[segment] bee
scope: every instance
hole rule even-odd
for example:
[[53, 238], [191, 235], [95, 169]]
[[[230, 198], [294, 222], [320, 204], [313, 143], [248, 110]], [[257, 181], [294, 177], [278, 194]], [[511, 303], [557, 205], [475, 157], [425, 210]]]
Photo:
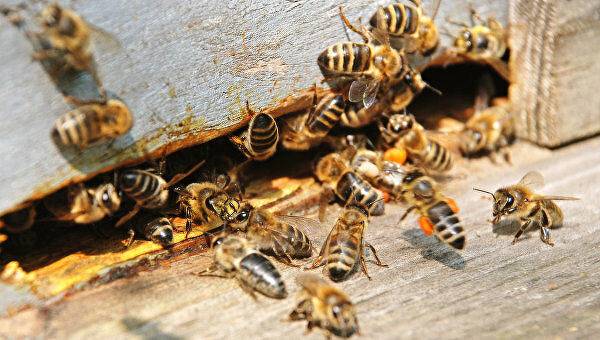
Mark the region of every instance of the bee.
[[168, 182], [162, 177], [164, 162], [159, 168], [158, 173], [154, 173], [153, 170], [130, 169], [125, 171], [119, 175], [119, 187], [123, 192], [127, 196], [136, 202], [134, 208], [117, 222], [115, 226], [119, 227], [138, 213], [141, 208], [148, 209], [158, 209], [165, 208], [169, 200], [169, 188], [185, 178], [194, 172], [206, 162], [203, 160], [191, 168], [188, 172], [176, 175]]
[[466, 156], [473, 156], [482, 152], [488, 152], [494, 161], [495, 152], [504, 150], [504, 157], [510, 163], [510, 155], [506, 148], [515, 138], [515, 130], [513, 117], [509, 110], [508, 103], [505, 102], [499, 105], [495, 105], [481, 111], [476, 112], [466, 123], [463, 130], [460, 133], [460, 148], [462, 153]]
[[316, 225], [314, 220], [300, 216], [276, 215], [260, 207], [256, 208], [247, 203], [245, 203], [238, 213], [236, 219], [228, 225], [231, 229], [240, 231], [244, 233], [248, 239], [257, 245], [259, 250], [270, 255], [274, 255], [279, 260], [288, 265], [294, 265], [292, 259], [298, 259], [310, 257], [312, 255], [313, 247], [312, 243], [302, 228]]
[[218, 235], [214, 240], [212, 244], [215, 250], [214, 257], [214, 263], [206, 270], [197, 274], [200, 276], [213, 276], [225, 278], [235, 278], [243, 290], [256, 299], [255, 291], [272, 298], [279, 299], [285, 298], [288, 294], [284, 283], [278, 270], [269, 260], [256, 250], [255, 245], [245, 238], [233, 235]]
[[320, 144], [330, 131], [338, 122], [345, 109], [346, 104], [342, 95], [330, 94], [327, 95], [317, 102], [316, 88], [313, 100], [313, 104], [311, 109], [305, 113], [297, 116], [285, 119], [282, 134], [282, 143], [283, 147], [289, 150], [307, 150]]
[[531, 171], [526, 174], [517, 184], [498, 189], [493, 193], [480, 189], [474, 188], [474, 190], [489, 194], [493, 197], [494, 201], [493, 208], [493, 223], [496, 224], [505, 216], [518, 219], [521, 224], [519, 229], [515, 235], [512, 244], [515, 244], [520, 236], [530, 227], [534, 225], [540, 228], [540, 237], [543, 242], [551, 246], [554, 245], [549, 229], [562, 226], [563, 222], [563, 215], [562, 210], [552, 201], [559, 200], [577, 200], [579, 198], [563, 196], [541, 195], [535, 194], [533, 190], [543, 187], [544, 181], [543, 177], [538, 171]]
[[90, 224], [98, 221], [117, 212], [121, 203], [121, 198], [115, 186], [111, 183], [106, 183], [95, 187], [87, 188], [82, 184], [71, 186], [47, 197], [43, 201], [46, 208], [60, 221], [72, 222], [78, 224]]
[[242, 206], [242, 201], [241, 197], [235, 198], [228, 194], [226, 190], [229, 185], [229, 178], [225, 176], [219, 176], [215, 182], [210, 182], [192, 183], [183, 188], [177, 187], [173, 190], [178, 193], [178, 204], [186, 219], [186, 238], [191, 230], [193, 223], [207, 225], [211, 228], [216, 227], [222, 224], [225, 226], [230, 223], [245, 223], [248, 218], [248, 213], [244, 213], [240, 214]]
[[414, 116], [405, 112], [405, 114], [394, 114], [390, 116], [386, 126], [379, 122], [379, 127], [381, 134], [381, 139], [380, 144], [387, 149], [394, 146], [404, 148], [408, 153], [408, 157], [412, 162], [429, 169], [440, 172], [444, 172], [450, 170], [453, 164], [453, 156], [449, 150], [431, 137], [425, 130], [416, 120]]
[[418, 53], [425, 56], [431, 55], [436, 49], [439, 44], [439, 33], [437, 27], [434, 22], [441, 0], [438, 0], [432, 17], [424, 16], [420, 0], [410, 0], [413, 5], [397, 2], [384, 7], [379, 7], [377, 11], [370, 19], [370, 24], [373, 28], [381, 30], [390, 35], [391, 39], [402, 39], [402, 47], [406, 53]]
[[90, 102], [82, 105], [73, 110], [66, 113], [57, 119], [51, 131], [52, 138], [60, 145], [65, 146], [75, 146], [81, 149], [85, 148], [89, 145], [95, 143], [113, 139], [124, 134], [130, 130], [133, 125], [133, 116], [129, 109], [121, 100], [111, 99], [106, 102]]
[[382, 113], [387, 105], [387, 102], [383, 101], [378, 101], [369, 108], [364, 107], [363, 103], [348, 103], [343, 113], [340, 118], [340, 124], [345, 127], [352, 128], [358, 128], [366, 126], [370, 124], [376, 120]]
[[414, 98], [422, 92], [426, 87], [438, 95], [442, 95], [442, 92], [430, 85], [422, 79], [421, 73], [411, 67], [409, 67], [401, 82], [392, 87], [391, 94], [392, 98], [389, 103], [389, 110], [396, 113], [401, 112], [412, 102]]
[[145, 217], [139, 221], [136, 221], [135, 228], [129, 229], [129, 238], [127, 242], [127, 248], [133, 243], [136, 233], [142, 234], [144, 238], [162, 246], [163, 247], [169, 247], [173, 242], [173, 232], [174, 228], [170, 220], [165, 217], [150, 215], [149, 217]]
[[357, 269], [359, 265], [369, 280], [372, 280], [368, 273], [365, 260], [365, 245], [371, 250], [376, 260], [375, 263], [380, 266], [388, 267], [381, 262], [374, 247], [369, 243], [364, 240], [364, 234], [368, 225], [369, 219], [369, 208], [365, 206], [351, 204], [344, 209], [335, 224], [324, 243], [319, 255], [308, 269], [313, 269], [325, 265], [324, 270], [333, 281], [338, 282], [348, 279]]
[[390, 47], [388, 36], [379, 32], [369, 32], [365, 27], [357, 28], [350, 23], [343, 11], [343, 7], [340, 7], [340, 15], [346, 26], [363, 38], [364, 43], [352, 42], [342, 42], [329, 46], [318, 56], [317, 61], [321, 71], [327, 81], [340, 80], [351, 80], [348, 97], [351, 102], [362, 102], [365, 108], [370, 108], [375, 102], [381, 83], [392, 84], [406, 72], [408, 62], [404, 54]]
[[34, 205], [25, 205], [18, 210], [4, 215], [0, 219], [0, 229], [3, 228], [8, 232], [14, 234], [23, 232], [30, 229], [33, 225], [35, 221], [36, 215], [36, 210]]
[[382, 193], [376, 189], [359, 175], [353, 171], [348, 162], [343, 156], [337, 153], [332, 153], [320, 159], [317, 164], [315, 171], [316, 177], [322, 182], [326, 184], [326, 189], [321, 199], [321, 204], [320, 219], [322, 220], [324, 216], [324, 209], [327, 200], [332, 200], [332, 196], [336, 196], [343, 201], [345, 205], [356, 203], [368, 207], [370, 215], [376, 216], [383, 215], [385, 207]]
[[247, 110], [252, 117], [248, 126], [247, 130], [238, 136], [232, 136], [228, 138], [234, 145], [238, 147], [243, 154], [250, 159], [258, 161], [263, 161], [273, 156], [276, 150], [279, 139], [279, 131], [275, 120], [270, 114], [264, 113], [255, 113], [250, 107], [248, 102], [246, 102]]
[[289, 315], [289, 321], [296, 321], [305, 320], [308, 322], [307, 327], [307, 332], [312, 331], [313, 327], [318, 327], [324, 330], [328, 339], [332, 335], [347, 338], [360, 333], [355, 307], [346, 294], [316, 275], [304, 273], [298, 276], [296, 281], [302, 289], [300, 297], [300, 301], [296, 307]]
[[479, 16], [475, 10], [471, 8], [470, 13], [471, 25], [462, 22], [448, 21], [461, 27], [462, 28], [454, 40], [454, 46], [450, 53], [459, 55], [473, 61], [486, 63], [496, 70], [505, 79], [510, 80], [510, 75], [507, 64], [501, 60], [507, 49], [507, 33], [503, 26], [496, 20], [490, 17], [485, 23]]
[[400, 219], [399, 223], [406, 218], [410, 212], [416, 209], [421, 216], [419, 219], [419, 224], [421, 228], [426, 235], [434, 235], [441, 241], [456, 249], [462, 250], [465, 246], [466, 240], [466, 233], [457, 214], [459, 210], [454, 200], [443, 195], [440, 191], [436, 182], [430, 177], [426, 176], [419, 170], [415, 170], [407, 172], [403, 179], [403, 188], [400, 193], [402, 198], [408, 203], [409, 207]]

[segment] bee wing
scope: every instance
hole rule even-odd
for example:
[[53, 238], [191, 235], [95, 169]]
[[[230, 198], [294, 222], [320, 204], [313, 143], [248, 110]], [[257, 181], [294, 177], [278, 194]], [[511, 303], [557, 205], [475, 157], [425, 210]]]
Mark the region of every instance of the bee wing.
[[538, 201], [557, 200], [579, 200], [579, 198], [575, 197], [564, 196], [548, 195], [537, 195], [530, 199], [530, 201]]
[[457, 133], [462, 131], [465, 127], [465, 123], [462, 122], [456, 119], [449, 117], [445, 117], [441, 119], [440, 120], [437, 125], [437, 132], [440, 133]]
[[531, 171], [524, 175], [524, 176], [518, 183], [518, 185], [522, 185], [534, 189], [538, 189], [544, 186], [544, 180], [542, 174], [537, 171]]
[[118, 51], [122, 49], [122, 43], [114, 34], [107, 31], [91, 23], [86, 21], [86, 23], [90, 29], [91, 35], [91, 40], [102, 49], [106, 49], [112, 51]]
[[282, 222], [287, 223], [297, 228], [310, 237], [316, 236], [322, 239], [325, 235], [325, 232], [321, 222], [317, 220], [310, 218], [302, 216], [284, 215], [276, 215], [276, 218]]
[[367, 87], [363, 95], [363, 103], [365, 108], [368, 109], [373, 106], [373, 105], [376, 101], [380, 83], [377, 81], [373, 81], [368, 83]]
[[296, 280], [297, 284], [307, 290], [312, 294], [316, 295], [318, 289], [324, 285], [328, 285], [326, 281], [317, 275], [310, 273], [302, 273], [296, 276]]
[[451, 152], [456, 154], [460, 154], [460, 145], [459, 134], [455, 132], [447, 132], [426, 130], [425, 133], [426, 137], [430, 140], [438, 142], [441, 145], [446, 148]]
[[362, 102], [364, 97], [364, 93], [365, 93], [368, 86], [369, 80], [360, 78], [362, 79], [357, 79], [352, 82], [349, 89], [348, 98], [350, 102], [357, 103]]

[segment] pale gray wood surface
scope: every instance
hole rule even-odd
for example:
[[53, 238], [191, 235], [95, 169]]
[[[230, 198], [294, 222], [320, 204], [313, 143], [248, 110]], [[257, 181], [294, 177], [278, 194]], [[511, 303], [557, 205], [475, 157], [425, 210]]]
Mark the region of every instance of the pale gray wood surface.
[[[372, 282], [359, 273], [341, 285], [357, 304], [363, 339], [504, 338], [592, 338], [600, 332], [600, 252], [600, 210], [596, 199], [600, 193], [600, 138], [551, 152], [520, 143], [512, 148], [516, 166], [493, 166], [485, 159], [459, 164], [455, 178], [446, 185], [447, 193], [456, 199], [462, 209], [460, 213], [469, 235], [466, 251], [457, 253], [421, 234], [414, 216], [398, 226], [397, 221], [405, 208], [398, 205], [387, 205], [387, 215], [373, 219], [365, 238], [379, 250], [379, 256], [391, 266], [383, 269], [369, 264]], [[49, 303], [44, 309], [29, 309], [0, 320], [0, 336], [15, 334], [33, 334], [46, 338], [166, 338], [170, 339], [191, 338], [303, 339], [304, 324], [281, 322], [294, 305], [297, 288], [293, 278], [302, 270], [280, 266], [291, 296], [281, 302], [261, 297], [256, 303], [232, 281], [197, 277], [190, 274], [207, 267], [211, 258], [203, 254], [155, 270], [72, 295], [59, 302]], [[514, 183], [530, 170], [542, 171], [547, 183], [541, 193], [578, 196], [582, 201], [559, 202], [566, 216], [564, 227], [551, 231], [557, 245], [550, 247], [540, 242], [537, 230], [529, 232], [515, 245], [511, 245], [514, 228], [506, 225], [494, 229], [485, 221], [491, 217], [491, 200], [471, 190], [473, 186], [492, 190], [500, 186]], [[326, 228], [330, 227], [335, 215], [332, 208]], [[306, 339], [322, 339], [318, 331]]]
[[[80, 154], [71, 152], [61, 153], [49, 139], [49, 132], [55, 119], [69, 109], [37, 63], [30, 62], [31, 48], [22, 35], [0, 17], [0, 72], [3, 80], [0, 84], [0, 109], [4, 122], [0, 127], [2, 154], [0, 161], [7, 165], [0, 169], [0, 213], [28, 198], [38, 198], [66, 183], [80, 180], [166, 146], [169, 153], [178, 148], [208, 140], [239, 127], [246, 117], [241, 109], [247, 99], [254, 108], [271, 108], [294, 91], [308, 88], [322, 77], [315, 61], [317, 56], [327, 45], [346, 39], [338, 13], [338, 5], [345, 1], [269, 1], [216, 1], [80, 0], [72, 3], [73, 8], [92, 24], [114, 35], [123, 47], [118, 51], [97, 41], [96, 56], [100, 75], [107, 89], [121, 98], [130, 106], [135, 117], [135, 125], [129, 133], [110, 144], [94, 146]], [[442, 1], [437, 23], [445, 27], [445, 16], [464, 21], [468, 16], [467, 1]], [[360, 16], [367, 20], [378, 5], [388, 3], [384, 0], [374, 1], [346, 1], [347, 15], [354, 21]], [[486, 0], [477, 2], [477, 7], [484, 16], [493, 14], [505, 22], [507, 14], [506, 2]], [[424, 1], [425, 12], [432, 10], [433, 2]], [[6, 4], [18, 4], [19, 0], [5, 0]], [[449, 43], [448, 37], [442, 37], [445, 46]]]
[[556, 146], [600, 132], [600, 98], [597, 94], [597, 89], [600, 84], [600, 65], [598, 61], [600, 57], [600, 2], [594, 1], [578, 0], [574, 1], [560, 0], [544, 1], [512, 0], [510, 7], [511, 26], [512, 66], [515, 83], [510, 90], [515, 112], [519, 113], [518, 134], [523, 137], [545, 146]]

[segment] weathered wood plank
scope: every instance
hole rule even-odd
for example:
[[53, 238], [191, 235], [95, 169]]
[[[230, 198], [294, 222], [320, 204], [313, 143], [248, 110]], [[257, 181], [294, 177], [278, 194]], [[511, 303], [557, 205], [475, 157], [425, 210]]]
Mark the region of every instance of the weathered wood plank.
[[513, 0], [510, 5], [512, 58], [511, 66], [515, 81], [510, 91], [515, 111], [518, 115], [518, 133], [522, 137], [546, 146], [556, 146], [600, 132], [600, 98], [595, 94], [599, 83], [600, 64], [596, 61], [600, 58], [600, 19], [600, 6], [598, 2], [581, 0], [573, 1], [560, 0], [542, 1]]
[[[302, 91], [321, 78], [315, 59], [321, 50], [329, 44], [346, 39], [338, 13], [339, 1], [238, 1], [216, 2], [103, 0], [99, 1], [82, 0], [73, 3], [74, 8], [89, 22], [115, 35], [122, 45], [122, 50], [108, 49], [97, 43], [96, 55], [100, 74], [107, 89], [122, 98], [131, 108], [135, 116], [135, 125], [128, 134], [108, 145], [98, 145], [79, 153], [61, 153], [49, 140], [49, 132], [55, 118], [69, 109], [61, 101], [58, 93], [36, 63], [30, 62], [31, 48], [20, 34], [1, 18], [0, 65], [2, 79], [9, 79], [0, 84], [1, 113], [11, 119], [0, 126], [4, 164], [13, 164], [0, 170], [0, 213], [28, 198], [38, 198], [67, 183], [81, 180], [166, 147], [169, 152], [223, 135], [241, 126], [248, 118], [242, 108], [246, 99], [256, 108], [266, 108], [279, 115], [309, 104], [310, 100]], [[467, 19], [467, 1], [442, 1], [438, 22], [445, 27], [444, 18]], [[384, 0], [375, 1], [359, 0], [346, 3], [348, 16], [353, 19], [370, 17], [377, 5], [389, 2]], [[505, 23], [507, 10], [506, 2], [486, 0], [476, 3], [483, 15], [495, 14]], [[425, 10], [430, 11], [433, 2], [425, 1]], [[298, 95], [291, 100], [280, 102], [293, 93]], [[19, 0], [6, 0], [6, 4], [16, 4]], [[449, 43], [448, 37], [443, 37], [443, 46]]]
[[[469, 175], [453, 179], [446, 187], [462, 208], [461, 214], [469, 236], [467, 249], [459, 254], [422, 235], [413, 217], [398, 225], [397, 221], [405, 207], [389, 204], [386, 216], [375, 218], [365, 237], [379, 250], [381, 259], [391, 265], [388, 269], [369, 266], [372, 282], [358, 274], [341, 285], [357, 304], [363, 339], [426, 338], [548, 338], [589, 338], [600, 332], [600, 275], [598, 271], [600, 235], [600, 213], [593, 199], [599, 194], [600, 180], [600, 138], [551, 152], [519, 143], [513, 149], [516, 167], [501, 166], [491, 167], [488, 160], [479, 160], [459, 165], [459, 172]], [[104, 337], [229, 338], [245, 337], [250, 339], [303, 338], [304, 324], [281, 322], [294, 305], [296, 286], [293, 279], [302, 269], [280, 267], [291, 293], [288, 299], [278, 301], [262, 298], [255, 302], [232, 282], [190, 275], [209, 265], [210, 259], [206, 254], [171, 263], [166, 267], [73, 295], [61, 302], [49, 304], [42, 312], [31, 309], [0, 320], [0, 331], [19, 325], [21, 329], [32, 329], [29, 333], [51, 338], [99, 338]], [[486, 221], [491, 215], [491, 201], [470, 189], [474, 186], [491, 189], [515, 182], [526, 172], [534, 168], [545, 174], [547, 184], [542, 193], [581, 196], [581, 201], [559, 203], [566, 215], [566, 226], [552, 231], [556, 246], [550, 247], [540, 242], [537, 231], [528, 232], [514, 247], [510, 243], [515, 230], [509, 225], [493, 230]], [[330, 226], [336, 216], [332, 213], [326, 224]], [[321, 335], [316, 333], [306, 338], [320, 339]]]

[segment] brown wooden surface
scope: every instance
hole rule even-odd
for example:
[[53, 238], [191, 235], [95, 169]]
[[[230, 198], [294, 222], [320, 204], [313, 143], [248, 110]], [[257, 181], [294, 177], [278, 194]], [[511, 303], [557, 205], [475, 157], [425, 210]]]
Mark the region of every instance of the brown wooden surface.
[[563, 0], [511, 0], [510, 5], [512, 74], [516, 83], [511, 87], [511, 99], [518, 117], [518, 133], [522, 137], [546, 146], [556, 146], [600, 132], [600, 98], [597, 94], [600, 79], [598, 75], [600, 71], [600, 3], [596, 1], [578, 0], [573, 1]]
[[[446, 185], [447, 192], [457, 200], [468, 235], [466, 251], [456, 253], [421, 233], [413, 216], [400, 225], [396, 222], [405, 207], [388, 204], [386, 216], [374, 218], [365, 237], [379, 250], [379, 256], [391, 266], [383, 269], [369, 264], [372, 282], [359, 273], [341, 285], [357, 304], [364, 339], [401, 338], [591, 338], [600, 332], [600, 214], [597, 198], [600, 193], [600, 138], [551, 152], [520, 142], [512, 148], [516, 166], [491, 165], [486, 158], [459, 165], [455, 178]], [[301, 269], [280, 267], [291, 295], [281, 302], [261, 297], [255, 302], [231, 281], [197, 277], [190, 274], [204, 269], [210, 262], [209, 254], [201, 254], [180, 261], [160, 263], [157, 269], [68, 296], [58, 301], [45, 303], [44, 307], [26, 309], [0, 320], [0, 336], [37, 335], [46, 338], [104, 338], [108, 337], [177, 339], [182, 338], [214, 339], [219, 338], [275, 339], [283, 337], [297, 339], [303, 338], [304, 325], [300, 323], [289, 324], [281, 321], [294, 306], [297, 288], [293, 279]], [[565, 226], [551, 232], [557, 245], [550, 247], [540, 242], [537, 230], [529, 232], [515, 245], [510, 245], [515, 229], [508, 224], [493, 229], [486, 221], [491, 216], [491, 203], [488, 198], [472, 191], [473, 186], [490, 189], [516, 182], [529, 170], [539, 170], [547, 179], [542, 193], [579, 196], [582, 201], [560, 202], [566, 217]], [[331, 209], [325, 228], [330, 228], [337, 209]], [[321, 335], [314, 333], [309, 339], [320, 339]]]

